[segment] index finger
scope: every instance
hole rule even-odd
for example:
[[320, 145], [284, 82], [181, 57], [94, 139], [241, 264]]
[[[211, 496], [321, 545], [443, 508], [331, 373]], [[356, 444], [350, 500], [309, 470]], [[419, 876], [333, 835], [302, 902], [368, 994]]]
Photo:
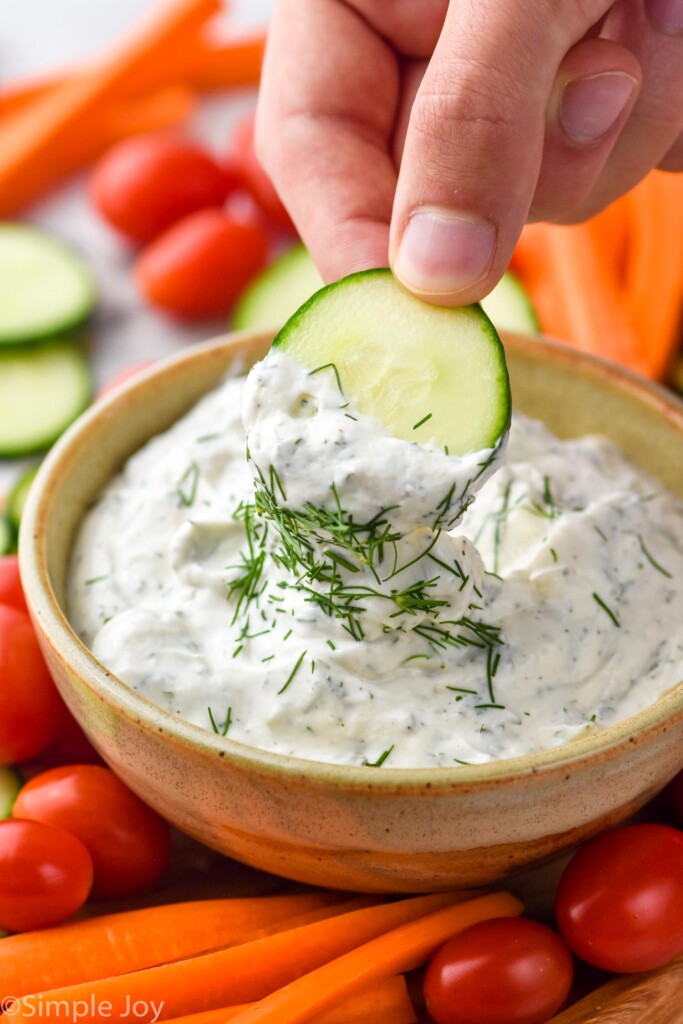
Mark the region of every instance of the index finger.
[[256, 126], [257, 152], [326, 281], [355, 271], [388, 264], [389, 225], [397, 176], [389, 150], [399, 91], [399, 65], [391, 48], [352, 7], [333, 0], [280, 0], [275, 9], [266, 50]]

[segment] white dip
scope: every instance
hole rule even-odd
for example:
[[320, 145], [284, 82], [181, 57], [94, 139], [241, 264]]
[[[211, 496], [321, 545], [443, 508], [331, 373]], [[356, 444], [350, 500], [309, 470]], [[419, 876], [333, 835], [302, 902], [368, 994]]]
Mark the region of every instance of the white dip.
[[[683, 677], [683, 506], [599, 437], [559, 442], [541, 424], [517, 416], [503, 462], [450, 533], [462, 506], [500, 462], [503, 452], [482, 452], [462, 460], [428, 447], [388, 438], [372, 420], [353, 411], [329, 369], [310, 375], [288, 356], [275, 352], [244, 381], [232, 378], [129, 460], [86, 517], [73, 552], [69, 590], [70, 618], [77, 632], [103, 663], [134, 689], [183, 718], [260, 748], [325, 761], [398, 767], [477, 763], [559, 745], [591, 729], [613, 725], [653, 702]], [[246, 462], [241, 406], [249, 433], [250, 462]]]

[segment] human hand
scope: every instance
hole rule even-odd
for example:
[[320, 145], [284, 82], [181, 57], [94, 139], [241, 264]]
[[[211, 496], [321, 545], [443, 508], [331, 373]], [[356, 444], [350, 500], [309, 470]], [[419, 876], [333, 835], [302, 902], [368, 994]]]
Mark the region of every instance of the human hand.
[[447, 306], [477, 300], [489, 292], [505, 269], [526, 219], [572, 222], [592, 215], [637, 183], [652, 167], [683, 171], [683, 0], [451, 0], [288, 0], [277, 0], [265, 61], [257, 123], [257, 151], [326, 280], [389, 262], [404, 285], [421, 297]]

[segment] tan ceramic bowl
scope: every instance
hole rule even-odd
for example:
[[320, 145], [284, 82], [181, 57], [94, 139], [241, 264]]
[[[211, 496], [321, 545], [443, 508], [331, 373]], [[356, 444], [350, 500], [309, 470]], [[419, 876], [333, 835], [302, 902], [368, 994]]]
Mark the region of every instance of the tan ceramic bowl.
[[[74, 534], [86, 509], [123, 461], [149, 439], [169, 426], [218, 381], [237, 357], [248, 365], [267, 351], [269, 337], [239, 335], [192, 349], [150, 371], [102, 401], [76, 423], [49, 455], [31, 492], [21, 532], [21, 569], [30, 607], [46, 657], [65, 701], [101, 755], [132, 789], [176, 826], [216, 849], [254, 866], [309, 883], [368, 891], [428, 891], [487, 882], [556, 854], [630, 815], [662, 787], [683, 764], [683, 683], [648, 709], [619, 725], [553, 750], [481, 766], [407, 770], [338, 766], [277, 755], [225, 739], [178, 719], [142, 697], [112, 675], [79, 643], [64, 614], [65, 576]], [[615, 440], [629, 457], [683, 498], [683, 407], [661, 391], [614, 369], [548, 343], [509, 337], [506, 344], [516, 408], [543, 420], [562, 437], [600, 431]]]

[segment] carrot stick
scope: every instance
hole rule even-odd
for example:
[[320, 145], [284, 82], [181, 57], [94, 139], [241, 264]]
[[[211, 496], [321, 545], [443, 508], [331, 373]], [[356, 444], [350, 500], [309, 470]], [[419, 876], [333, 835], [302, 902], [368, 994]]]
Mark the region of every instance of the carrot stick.
[[[130, 136], [150, 132], [157, 132], [175, 127], [188, 119], [195, 107], [195, 94], [183, 85], [170, 85], [130, 100], [112, 110], [103, 127], [103, 137], [99, 147], [101, 152], [112, 144]], [[93, 151], [93, 156], [99, 155]]]
[[523, 908], [520, 902], [510, 894], [502, 892], [486, 895], [459, 905], [444, 908], [429, 915], [405, 924], [354, 949], [283, 987], [233, 1018], [233, 1024], [302, 1024], [313, 1019], [372, 980], [385, 975], [414, 969], [425, 961], [449, 937], [482, 920], [518, 915]]
[[[316, 1018], [316, 1024], [365, 1024], [375, 1019], [384, 1024], [413, 1024], [416, 1020], [415, 1010], [409, 997], [406, 982], [401, 974], [376, 980], [372, 984], [353, 994], [343, 1002]], [[246, 1004], [208, 1011], [172, 1019], [167, 1024], [225, 1024], [255, 1004]]]
[[462, 901], [466, 895], [450, 893], [417, 897], [340, 914], [332, 919], [306, 925], [240, 945], [173, 963], [99, 981], [63, 987], [22, 997], [12, 1005], [13, 1024], [33, 1019], [38, 1001], [41, 1009], [41, 1022], [64, 1019], [65, 1008], [87, 1005], [92, 1011], [88, 1014], [89, 1024], [109, 1024], [120, 1017], [124, 1019], [132, 1003], [163, 1004], [159, 1020], [259, 999], [301, 976], [384, 933], [439, 909]]
[[87, 919], [47, 929], [10, 936], [0, 941], [0, 997], [25, 995], [39, 988], [50, 988], [117, 975], [192, 956], [215, 948], [249, 941], [264, 929], [277, 925], [288, 929], [292, 917], [330, 908], [344, 900], [342, 894], [321, 891], [291, 895], [250, 898], [216, 899], [157, 906]]
[[[154, 88], [181, 83], [199, 91], [244, 87], [258, 84], [265, 45], [265, 33], [251, 35], [228, 40], [224, 44], [210, 45], [199, 39], [195, 41], [190, 40], [186, 48], [157, 79], [150, 80], [149, 86]], [[60, 73], [42, 76], [0, 89], [0, 117], [6, 117], [25, 109], [35, 101], [43, 98], [75, 76], [89, 73], [87, 67], [77, 67]]]
[[39, 196], [69, 171], [68, 149], [74, 138], [95, 131], [104, 110], [124, 96], [145, 88], [157, 65], [164, 67], [171, 63], [175, 53], [186, 47], [188, 33], [194, 31], [218, 9], [220, 0], [171, 0], [139, 28], [133, 38], [124, 41], [92, 71], [65, 83], [13, 116], [0, 126], [0, 217], [14, 215]]
[[655, 379], [663, 379], [671, 367], [678, 345], [678, 330], [682, 322], [683, 304], [683, 182], [678, 175], [652, 171], [627, 197], [632, 234], [632, 248], [625, 281], [625, 304], [639, 333], [643, 372]]

